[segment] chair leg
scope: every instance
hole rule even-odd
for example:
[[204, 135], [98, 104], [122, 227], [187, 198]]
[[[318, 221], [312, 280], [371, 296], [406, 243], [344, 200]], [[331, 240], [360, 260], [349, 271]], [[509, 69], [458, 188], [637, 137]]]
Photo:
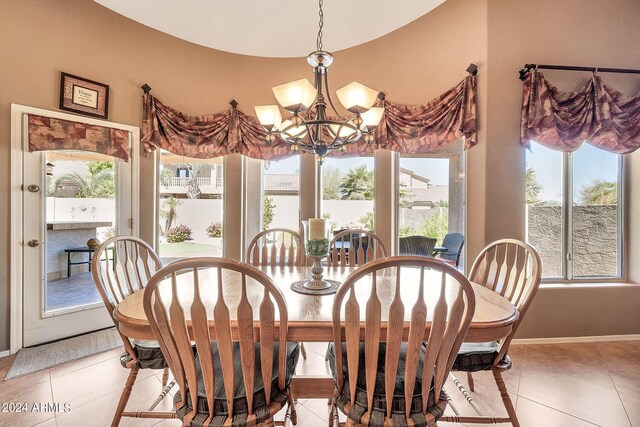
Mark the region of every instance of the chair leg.
[[294, 426], [297, 425], [297, 418], [296, 403], [292, 395], [291, 391], [290, 390], [288, 398], [290, 410], [290, 417], [291, 421]]
[[162, 379], [162, 386], [163, 388], [167, 385], [169, 373], [169, 368], [164, 368]]
[[121, 418], [130, 396], [132, 389], [133, 385], [136, 380], [139, 368], [135, 366], [130, 369], [130, 372], [128, 376], [117, 407], [113, 418], [111, 426], [116, 427], [119, 425]]
[[175, 385], [175, 381], [171, 381], [169, 384], [164, 386], [161, 393], [160, 394], [156, 399], [151, 406], [148, 411], [153, 411], [156, 407], [166, 396], [174, 385]]
[[305, 347], [304, 342], [301, 342], [301, 349], [300, 347], [302, 358], [303, 356], [303, 360], [306, 360], [307, 358], [306, 348]]
[[451, 378], [452, 378], [454, 383], [470, 405], [471, 405], [478, 415], [483, 416], [482, 412], [476, 403], [466, 390], [460, 381], [451, 373], [450, 374]]
[[520, 427], [520, 425], [514, 408], [505, 384], [500, 371], [492, 370], [498, 388], [501, 394], [502, 399], [512, 424], [515, 427]]
[[471, 372], [467, 372], [467, 378], [470, 391], [474, 392], [475, 390], [474, 384], [474, 380]]

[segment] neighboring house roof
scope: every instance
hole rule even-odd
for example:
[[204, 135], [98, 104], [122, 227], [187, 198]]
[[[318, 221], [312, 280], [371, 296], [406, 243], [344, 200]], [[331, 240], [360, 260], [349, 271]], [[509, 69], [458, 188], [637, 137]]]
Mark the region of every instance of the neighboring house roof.
[[408, 175], [413, 179], [429, 184], [431, 181], [430, 179], [417, 174], [413, 171], [405, 168], [400, 167], [400, 173]]

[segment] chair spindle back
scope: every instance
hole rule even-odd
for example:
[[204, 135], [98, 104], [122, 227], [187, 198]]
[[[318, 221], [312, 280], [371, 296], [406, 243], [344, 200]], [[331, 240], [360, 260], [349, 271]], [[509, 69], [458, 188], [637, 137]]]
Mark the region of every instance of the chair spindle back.
[[510, 334], [503, 342], [497, 360], [501, 359], [508, 347], [531, 303], [540, 285], [542, 264], [539, 254], [530, 244], [514, 239], [503, 239], [494, 242], [485, 247], [474, 261], [469, 276], [469, 280], [488, 288], [506, 298], [515, 305], [519, 313], [519, 317]]
[[[263, 272], [247, 264], [224, 258], [193, 258], [176, 261], [160, 270], [153, 276], [145, 290], [143, 306], [147, 317], [181, 391], [182, 400], [186, 403], [186, 390], [191, 390], [190, 397], [191, 411], [182, 422], [189, 420], [196, 414], [198, 397], [198, 377], [196, 369], [196, 354], [192, 346], [194, 341], [202, 373], [202, 379], [206, 392], [209, 417], [202, 425], [207, 425], [216, 414], [214, 408], [215, 379], [220, 377], [215, 371], [214, 356], [211, 345], [215, 340], [218, 349], [229, 419], [233, 418], [234, 396], [234, 358], [240, 359], [242, 367], [242, 380], [245, 386], [248, 410], [247, 426], [256, 422], [256, 414], [252, 413], [255, 371], [255, 346], [259, 343], [260, 363], [266, 403], [272, 402], [272, 384], [274, 343], [279, 343], [278, 366], [279, 371], [278, 386], [281, 390], [285, 389], [287, 321], [288, 316], [284, 296], [272, 280]], [[240, 298], [234, 314], [225, 301], [225, 295], [240, 293]], [[262, 299], [259, 306], [252, 306], [249, 300], [261, 293]], [[208, 281], [212, 284], [210, 288], [203, 286], [202, 274], [209, 274]], [[212, 335], [208, 324], [215, 321], [215, 331]], [[209, 296], [203, 292], [215, 293], [215, 302]], [[238, 351], [234, 352], [234, 342], [238, 343]], [[276, 329], [276, 317], [279, 325]]]
[[[367, 411], [371, 411], [377, 372], [382, 370], [377, 366], [380, 342], [386, 342], [386, 353], [384, 363], [384, 385], [386, 404], [386, 416], [391, 426], [392, 402], [402, 343], [407, 342], [404, 392], [405, 402], [411, 402], [418, 373], [419, 359], [422, 346], [427, 343], [422, 375], [423, 412], [427, 414], [428, 394], [433, 383], [435, 402], [438, 402], [441, 390], [468, 329], [475, 310], [475, 297], [469, 281], [457, 270], [436, 260], [417, 256], [401, 256], [377, 260], [367, 264], [349, 275], [336, 294], [332, 312], [337, 380], [340, 391], [345, 384], [342, 343], [346, 343], [347, 361], [351, 406], [356, 400], [360, 342], [364, 341], [366, 375]], [[388, 306], [388, 312], [383, 317], [377, 289], [381, 285], [395, 287], [394, 297]], [[364, 323], [361, 313], [362, 291], [357, 299], [356, 285], [365, 286], [364, 291], [369, 293], [364, 312]], [[430, 317], [425, 300], [426, 291], [437, 295], [437, 302]], [[410, 315], [406, 316], [402, 294], [413, 302]], [[410, 416], [411, 405], [406, 403], [406, 417]], [[386, 326], [386, 335], [382, 334], [382, 325]], [[425, 272], [429, 272], [429, 281], [425, 280]], [[408, 322], [409, 326], [408, 335], [404, 329]]]
[[[145, 287], [155, 272], [163, 267], [161, 261], [150, 245], [141, 239], [133, 236], [116, 236], [105, 241], [97, 248], [92, 259], [92, 277], [110, 316], [117, 328], [118, 323], [113, 314], [113, 310], [127, 296]], [[120, 333], [127, 353], [136, 355], [129, 339]]]
[[349, 229], [341, 231], [334, 235], [330, 242], [330, 252], [327, 258], [327, 264], [330, 268], [338, 266], [343, 267], [348, 266], [352, 267], [365, 264], [367, 262], [387, 257], [387, 250], [382, 240], [374, 233], [366, 230], [358, 229]]
[[304, 246], [300, 234], [296, 231], [284, 228], [273, 228], [261, 232], [253, 238], [248, 247], [247, 256], [246, 261], [253, 266], [278, 266], [283, 267], [302, 266], [306, 264]]

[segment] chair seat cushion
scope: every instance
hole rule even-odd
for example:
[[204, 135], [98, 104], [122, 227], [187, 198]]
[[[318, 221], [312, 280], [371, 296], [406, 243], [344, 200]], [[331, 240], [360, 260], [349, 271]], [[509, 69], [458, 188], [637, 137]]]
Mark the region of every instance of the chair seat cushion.
[[[454, 371], [474, 372], [492, 369], [495, 359], [498, 355], [499, 345], [498, 341], [493, 342], [475, 343], [463, 343], [458, 353], [452, 369]], [[501, 369], [510, 369], [511, 365], [511, 360], [506, 354], [501, 363]]]
[[[168, 366], [157, 341], [143, 340], [133, 340], [133, 345], [136, 350], [138, 356], [138, 360], [137, 364], [139, 369], [164, 369]], [[127, 365], [133, 358], [125, 352], [121, 355], [120, 360], [122, 366], [127, 368]]]
[[[254, 349], [255, 363], [253, 401], [253, 414], [257, 417], [249, 424], [262, 423], [268, 419], [286, 404], [288, 398], [289, 388], [298, 360], [300, 352], [300, 343], [287, 343], [286, 372], [286, 386], [284, 390], [279, 390], [278, 383], [280, 373], [278, 364], [279, 344], [274, 342], [274, 348], [271, 399], [271, 406], [266, 400], [261, 369], [259, 344], [256, 344]], [[234, 381], [233, 426], [247, 426], [248, 406], [243, 378], [239, 344], [235, 341], [233, 345], [234, 361]], [[220, 359], [216, 342], [212, 342], [212, 348], [214, 360], [215, 383], [214, 416], [209, 426], [223, 425], [228, 417], [228, 407], [225, 393]], [[196, 369], [198, 377], [198, 404], [197, 413], [190, 422], [191, 426], [202, 426], [209, 415], [205, 389], [199, 360], [196, 354]], [[177, 409], [177, 415], [182, 420], [192, 409], [190, 390], [186, 389], [186, 400], [183, 402], [181, 397], [182, 389], [174, 395], [174, 403]]]
[[[411, 419], [406, 420], [405, 409], [404, 386], [407, 343], [402, 343], [394, 390], [394, 396], [392, 402], [392, 415], [393, 425], [402, 425], [427, 426], [427, 420], [422, 410], [423, 403], [422, 388], [422, 373], [424, 360], [426, 353], [426, 348], [422, 346], [417, 371], [417, 377], [410, 409]], [[350, 398], [348, 368], [346, 349], [346, 344], [342, 343], [343, 373], [345, 381], [342, 389], [337, 397], [336, 402], [339, 409], [355, 422], [362, 423], [361, 419], [367, 411], [365, 352], [364, 342], [360, 344], [358, 371], [358, 377], [356, 381], [356, 397], [355, 404], [351, 405]], [[384, 384], [385, 374], [384, 370], [386, 349], [386, 343], [381, 343], [379, 348], [376, 379], [372, 409], [369, 413], [368, 426], [384, 426], [386, 411], [386, 397]], [[433, 385], [430, 385], [428, 398], [427, 411], [436, 420], [442, 416], [446, 405], [446, 394], [441, 393], [437, 402], [433, 398]], [[334, 346], [331, 342], [327, 353], [334, 380], [337, 384]]]

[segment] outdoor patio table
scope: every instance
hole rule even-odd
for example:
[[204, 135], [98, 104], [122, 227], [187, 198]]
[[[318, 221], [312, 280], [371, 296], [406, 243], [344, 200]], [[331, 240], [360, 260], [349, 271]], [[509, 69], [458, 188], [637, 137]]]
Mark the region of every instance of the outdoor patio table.
[[[285, 297], [289, 314], [288, 331], [289, 340], [304, 342], [331, 342], [333, 338], [331, 315], [334, 296], [312, 296], [295, 293], [289, 288], [292, 282], [310, 277], [310, 267], [273, 267], [260, 268], [278, 284]], [[476, 310], [465, 342], [486, 342], [498, 340], [507, 336], [518, 317], [518, 311], [508, 300], [482, 286], [472, 283], [476, 298]], [[138, 339], [155, 339], [143, 308], [143, 291], [139, 291], [124, 299], [115, 309], [114, 315], [119, 324], [119, 330], [128, 337]], [[293, 386], [295, 398], [331, 398], [333, 391], [333, 379], [328, 376], [297, 375], [294, 379]], [[240, 277], [237, 273], [225, 272], [222, 278], [225, 298], [232, 320], [232, 330], [238, 326], [233, 322], [240, 297]], [[382, 323], [381, 340], [385, 339], [385, 321], [389, 306], [394, 296], [395, 275], [378, 276], [378, 293], [382, 310]], [[216, 300], [217, 289], [215, 269], [208, 269], [200, 272], [200, 293], [208, 310], [212, 310]], [[429, 321], [439, 290], [440, 274], [426, 270], [425, 290]], [[260, 285], [247, 279], [247, 294], [254, 311], [254, 319], [258, 318], [259, 305], [263, 295]], [[181, 305], [188, 307], [193, 297], [193, 286], [179, 286], [192, 279], [192, 275], [177, 276]], [[337, 267], [325, 269], [325, 278], [342, 281], [356, 268]], [[413, 305], [416, 295], [411, 287], [403, 285], [401, 295], [404, 304], [409, 307]], [[402, 269], [401, 281], [418, 281], [419, 269]], [[370, 286], [357, 285], [357, 297], [365, 301], [369, 293]], [[408, 335], [411, 311], [406, 309], [405, 340]], [[164, 291], [163, 302], [169, 305], [171, 292]], [[215, 326], [212, 320], [210, 326], [211, 339], [215, 339]], [[170, 283], [166, 281], [160, 284], [169, 291]], [[428, 336], [429, 324], [424, 335]]]

